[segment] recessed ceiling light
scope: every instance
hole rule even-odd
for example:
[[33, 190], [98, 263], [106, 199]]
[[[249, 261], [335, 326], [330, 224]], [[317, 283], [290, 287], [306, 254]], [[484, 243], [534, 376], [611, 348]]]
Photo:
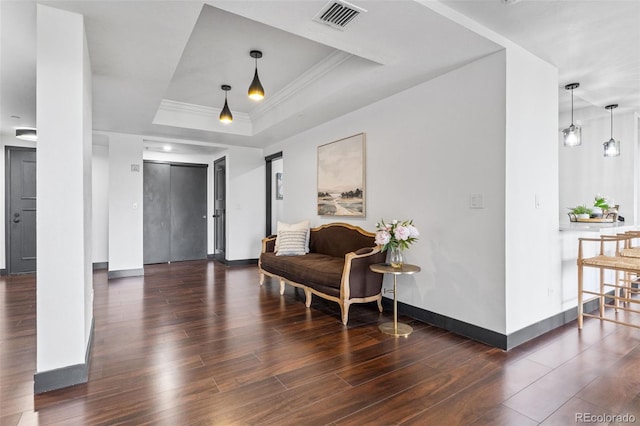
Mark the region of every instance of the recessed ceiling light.
[[16, 138], [23, 140], [30, 141], [34, 142], [37, 141], [37, 134], [36, 129], [30, 128], [18, 128], [20, 129], [16, 129]]
[[167, 152], [171, 151], [172, 149], [172, 147], [168, 145], [164, 145], [163, 148], [164, 151]]

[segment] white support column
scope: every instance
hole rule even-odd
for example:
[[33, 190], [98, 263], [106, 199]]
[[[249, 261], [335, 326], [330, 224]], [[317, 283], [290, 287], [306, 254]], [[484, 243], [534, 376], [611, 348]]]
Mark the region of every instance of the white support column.
[[142, 252], [143, 248], [142, 215], [142, 155], [143, 145], [141, 136], [110, 133], [109, 140], [109, 278], [113, 278], [144, 275]]
[[91, 69], [82, 16], [42, 5], [37, 5], [37, 126], [38, 130], [37, 161], [37, 371], [34, 377], [36, 393], [69, 386], [87, 381], [93, 317], [93, 292], [91, 254], [91, 142], [92, 124]]
[[109, 267], [108, 276], [112, 278], [144, 275], [143, 260], [143, 141], [141, 136], [123, 134], [109, 133], [109, 245], [108, 249], [109, 257], [108, 263]]

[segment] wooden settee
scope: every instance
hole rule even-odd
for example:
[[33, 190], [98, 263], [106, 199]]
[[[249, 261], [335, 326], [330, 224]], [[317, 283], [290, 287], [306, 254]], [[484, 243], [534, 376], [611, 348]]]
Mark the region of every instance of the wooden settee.
[[262, 239], [262, 252], [259, 259], [260, 285], [264, 282], [265, 275], [276, 278], [280, 284], [280, 295], [284, 294], [285, 284], [303, 289], [306, 297], [305, 306], [310, 307], [313, 294], [338, 303], [341, 309], [342, 323], [347, 324], [350, 305], [354, 303], [364, 303], [376, 301], [381, 312], [382, 287], [383, 275], [370, 271], [370, 264], [385, 262], [386, 255], [375, 243], [375, 234], [345, 223], [332, 223], [310, 229], [309, 242], [309, 253], [297, 256], [278, 256], [274, 253], [276, 236], [270, 236]]

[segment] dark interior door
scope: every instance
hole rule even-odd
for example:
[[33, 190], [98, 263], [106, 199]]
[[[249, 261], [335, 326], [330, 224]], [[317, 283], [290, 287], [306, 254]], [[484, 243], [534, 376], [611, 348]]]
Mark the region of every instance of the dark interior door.
[[214, 226], [215, 232], [214, 255], [215, 259], [225, 261], [225, 243], [226, 221], [226, 158], [218, 159], [214, 164]]
[[170, 261], [170, 224], [171, 220], [170, 213], [170, 164], [144, 162], [143, 167], [143, 258], [144, 264], [157, 263], [164, 263]]
[[34, 272], [36, 267], [36, 149], [7, 148], [8, 162], [8, 178], [7, 187], [8, 191], [7, 224], [9, 262], [7, 262], [10, 273], [19, 273]]
[[207, 253], [207, 167], [171, 165], [170, 188], [171, 216], [171, 261], [206, 259]]
[[265, 191], [266, 197], [265, 236], [272, 235], [275, 230], [272, 229], [272, 224], [277, 222], [277, 215], [274, 214], [275, 210], [275, 205], [274, 200], [276, 200], [273, 188], [275, 188], [273, 180], [273, 162], [283, 158], [282, 152], [279, 152], [265, 157], [266, 185]]
[[207, 253], [207, 165], [195, 165], [168, 163], [144, 162], [144, 174], [143, 237], [144, 245], [143, 260], [145, 264], [187, 260], [206, 259]]

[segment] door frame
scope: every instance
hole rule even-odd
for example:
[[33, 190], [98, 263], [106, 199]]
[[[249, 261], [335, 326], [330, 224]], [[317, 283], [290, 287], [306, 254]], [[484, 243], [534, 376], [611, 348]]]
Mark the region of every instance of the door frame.
[[[214, 218], [213, 227], [213, 259], [226, 264], [227, 239], [226, 241], [226, 206], [227, 192], [226, 188], [227, 178], [226, 155], [214, 160], [213, 173], [212, 173], [213, 181], [213, 220]], [[223, 217], [221, 219], [216, 217], [216, 207], [218, 182], [217, 181], [217, 173], [216, 169], [219, 164], [224, 164], [224, 176], [225, 176], [223, 184], [225, 189], [225, 205]], [[222, 220], [222, 228], [224, 231], [222, 236], [224, 251], [222, 252], [218, 252], [217, 241], [219, 235], [216, 235], [217, 229], [217, 220]]]
[[[196, 163], [184, 162], [168, 160], [151, 160], [143, 159], [143, 163], [165, 164], [171, 166], [193, 167], [204, 168], [208, 170], [210, 165], [206, 163]], [[208, 171], [207, 174], [207, 189], [206, 193], [207, 217], [209, 212], [209, 184]], [[206, 231], [207, 239], [205, 252], [205, 256], [208, 256], [208, 241], [209, 223], [207, 219]], [[142, 207], [144, 210], [144, 202]], [[170, 259], [168, 263], [172, 262]], [[144, 199], [144, 193], [143, 195], [143, 201]], [[144, 219], [144, 213], [143, 215], [143, 221]], [[144, 239], [143, 241], [143, 247], [144, 245]], [[144, 257], [144, 251], [143, 253], [143, 259]], [[144, 229], [144, 222], [143, 227]], [[144, 181], [144, 175], [143, 178]]]
[[[10, 171], [11, 152], [22, 151], [31, 151], [36, 152], [36, 148], [15, 146], [5, 146], [5, 216], [4, 220], [5, 232], [5, 268], [0, 270], [0, 275], [13, 274], [10, 269], [11, 263], [11, 251], [10, 247], [11, 237], [11, 228], [8, 224], [8, 219], [11, 213], [11, 186]], [[37, 228], [35, 231], [37, 237]], [[37, 198], [37, 192], [36, 194], [36, 200]]]
[[281, 151], [265, 157], [266, 181], [266, 204], [265, 237], [272, 235], [272, 201], [273, 197], [272, 184], [272, 162], [279, 159], [283, 159], [283, 153]]

